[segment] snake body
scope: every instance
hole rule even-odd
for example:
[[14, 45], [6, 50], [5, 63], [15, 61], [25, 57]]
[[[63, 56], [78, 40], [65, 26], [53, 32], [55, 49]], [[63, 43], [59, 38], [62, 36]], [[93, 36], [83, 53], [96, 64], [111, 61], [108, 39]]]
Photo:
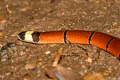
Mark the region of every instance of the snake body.
[[74, 43], [87, 44], [96, 46], [110, 53], [115, 56], [115, 57], [119, 59], [120, 57], [120, 39], [116, 37], [114, 37], [110, 35], [100, 32], [91, 31], [75, 30], [70, 30], [66, 31], [56, 31], [44, 32], [28, 31], [24, 31], [18, 34], [18, 38], [22, 41], [36, 43]]

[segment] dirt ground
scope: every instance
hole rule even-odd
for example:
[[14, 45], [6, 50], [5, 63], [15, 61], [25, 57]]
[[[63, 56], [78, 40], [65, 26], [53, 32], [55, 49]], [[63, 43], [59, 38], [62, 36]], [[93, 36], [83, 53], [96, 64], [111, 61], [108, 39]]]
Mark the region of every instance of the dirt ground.
[[[46, 75], [45, 68], [52, 65], [54, 59], [59, 48], [63, 48], [61, 60], [59, 64], [63, 66], [71, 69], [79, 73], [79, 77], [82, 77], [79, 80], [120, 80], [120, 61], [110, 54], [94, 46], [89, 45], [73, 44], [32, 44], [19, 41], [16, 35], [22, 31], [24, 31], [33, 30], [43, 32], [47, 31], [68, 30], [89, 30], [103, 32], [120, 38], [120, 1], [118, 0], [0, 0], [0, 49], [1, 47], [0, 54], [0, 80], [53, 80]], [[91, 76], [97, 76], [97, 79], [95, 78], [91, 79], [88, 77], [88, 73]], [[82, 79], [83, 77], [87, 77], [87, 79]], [[95, 73], [93, 74], [90, 73]], [[100, 74], [98, 75], [95, 74]]]

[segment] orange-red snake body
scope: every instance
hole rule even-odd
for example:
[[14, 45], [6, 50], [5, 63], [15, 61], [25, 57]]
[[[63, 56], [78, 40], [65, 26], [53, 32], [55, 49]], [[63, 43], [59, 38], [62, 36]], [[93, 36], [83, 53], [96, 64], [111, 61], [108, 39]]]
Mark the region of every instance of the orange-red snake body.
[[115, 57], [119, 59], [120, 57], [120, 39], [116, 37], [114, 37], [110, 35], [100, 32], [89, 31], [77, 30], [69, 30], [67, 31], [57, 31], [43, 32], [29, 31], [25, 31], [18, 34], [18, 38], [23, 41], [27, 42], [38, 43], [74, 43], [87, 44], [94, 45], [110, 53], [115, 56]]

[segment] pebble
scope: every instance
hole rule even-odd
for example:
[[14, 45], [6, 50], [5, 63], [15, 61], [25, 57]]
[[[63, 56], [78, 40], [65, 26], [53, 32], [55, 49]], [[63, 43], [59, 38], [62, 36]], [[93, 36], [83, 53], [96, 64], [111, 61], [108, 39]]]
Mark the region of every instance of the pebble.
[[31, 80], [29, 77], [25, 77], [24, 80]]
[[42, 58], [38, 59], [38, 65], [42, 65], [43, 63], [42, 59], [40, 59]]
[[45, 54], [47, 55], [51, 53], [51, 51], [46, 51]]
[[[11, 42], [7, 43], [6, 45], [2, 46], [1, 50], [0, 48], [1, 60], [0, 61], [3, 62], [7, 61], [8, 60], [12, 57], [12, 55], [16, 54], [17, 50], [16, 51], [17, 47], [16, 49], [16, 44]], [[9, 55], [8, 56], [8, 54], [9, 54]]]
[[3, 18], [0, 17], [0, 30], [4, 30], [4, 29], [6, 25], [7, 20]]
[[26, 70], [35, 69], [35, 64], [29, 63], [25, 65], [25, 68]]
[[20, 51], [20, 54], [21, 56], [27, 54], [23, 51]]
[[86, 62], [92, 63], [92, 57], [91, 59], [90, 57], [86, 59]]
[[119, 77], [115, 80], [120, 80], [120, 75]]
[[0, 32], [0, 38], [2, 38], [6, 35], [5, 32]]

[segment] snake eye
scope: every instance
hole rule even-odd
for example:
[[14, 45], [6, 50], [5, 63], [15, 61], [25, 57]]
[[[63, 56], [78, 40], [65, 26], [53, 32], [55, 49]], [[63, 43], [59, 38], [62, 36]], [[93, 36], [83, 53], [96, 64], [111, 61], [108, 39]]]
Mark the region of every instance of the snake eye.
[[18, 34], [18, 39], [23, 40], [25, 39], [25, 35], [26, 31], [22, 32]]

